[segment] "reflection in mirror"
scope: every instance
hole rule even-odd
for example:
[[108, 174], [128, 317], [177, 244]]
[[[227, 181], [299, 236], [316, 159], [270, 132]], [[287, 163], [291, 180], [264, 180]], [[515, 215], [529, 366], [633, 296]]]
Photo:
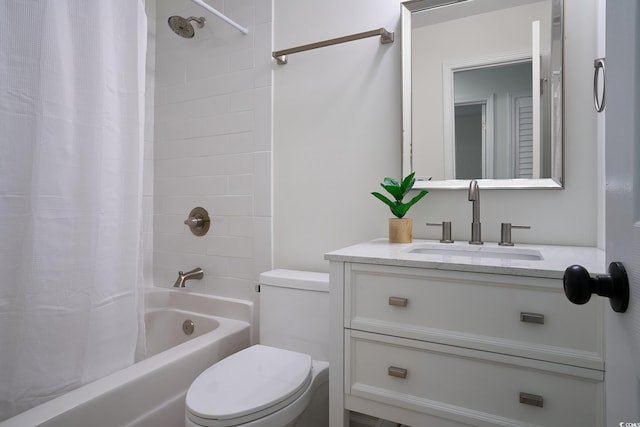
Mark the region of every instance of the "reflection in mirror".
[[457, 0], [414, 0], [402, 3], [403, 79], [403, 174], [414, 170], [420, 180], [415, 185], [422, 188], [466, 188], [470, 179], [481, 179], [483, 188], [562, 188], [562, 0]]
[[445, 153], [445, 175], [450, 175], [457, 179], [489, 178], [493, 179], [532, 178], [540, 176], [540, 165], [534, 163], [534, 138], [539, 145], [539, 138], [533, 131], [531, 60], [522, 63], [503, 64], [453, 72], [454, 87], [453, 126], [453, 141], [445, 141], [446, 153], [451, 150], [454, 154], [452, 163], [448, 166], [453, 169], [447, 173], [447, 156]]

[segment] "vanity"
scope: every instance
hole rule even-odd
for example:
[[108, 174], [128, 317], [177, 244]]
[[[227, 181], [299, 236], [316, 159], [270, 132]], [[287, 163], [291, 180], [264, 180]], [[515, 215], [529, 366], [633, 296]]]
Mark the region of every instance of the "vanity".
[[476, 246], [463, 242], [443, 244], [436, 241], [416, 240], [409, 244], [389, 244], [387, 239], [379, 239], [327, 253], [324, 258], [330, 261], [331, 348], [330, 397], [331, 427], [348, 426], [348, 410], [415, 427], [492, 426], [604, 426], [604, 300], [598, 297], [581, 306], [570, 303], [564, 295], [562, 279], [566, 267], [580, 263], [593, 274], [605, 273], [604, 252], [595, 248], [527, 245], [506, 248], [493, 243]]

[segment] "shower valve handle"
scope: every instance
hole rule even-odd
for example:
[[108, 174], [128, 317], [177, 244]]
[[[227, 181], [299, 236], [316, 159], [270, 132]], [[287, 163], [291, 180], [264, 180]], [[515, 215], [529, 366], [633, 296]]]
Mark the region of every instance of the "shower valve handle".
[[208, 213], [203, 207], [197, 207], [192, 209], [188, 218], [184, 222], [190, 229], [192, 233], [198, 236], [203, 236], [208, 232], [210, 225], [210, 219]]
[[191, 217], [184, 221], [184, 224], [188, 225], [191, 228], [200, 228], [203, 226], [204, 220], [202, 217]]

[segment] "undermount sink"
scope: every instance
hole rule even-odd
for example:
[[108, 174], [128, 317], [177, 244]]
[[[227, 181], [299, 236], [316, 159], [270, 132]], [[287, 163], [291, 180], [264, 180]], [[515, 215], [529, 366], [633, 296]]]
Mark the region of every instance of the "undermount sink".
[[450, 247], [430, 245], [421, 245], [410, 249], [406, 252], [413, 254], [420, 254], [437, 256], [482, 258], [536, 261], [543, 260], [541, 253], [535, 249], [517, 248], [506, 248], [496, 247], [476, 246], [462, 247], [458, 246]]

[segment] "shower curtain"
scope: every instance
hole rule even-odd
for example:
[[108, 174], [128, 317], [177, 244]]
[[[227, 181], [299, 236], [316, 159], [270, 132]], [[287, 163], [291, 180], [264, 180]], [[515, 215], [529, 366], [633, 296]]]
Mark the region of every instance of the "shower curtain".
[[0, 0], [0, 421], [132, 363], [143, 344], [141, 242], [142, 180], [146, 22], [143, 0]]

